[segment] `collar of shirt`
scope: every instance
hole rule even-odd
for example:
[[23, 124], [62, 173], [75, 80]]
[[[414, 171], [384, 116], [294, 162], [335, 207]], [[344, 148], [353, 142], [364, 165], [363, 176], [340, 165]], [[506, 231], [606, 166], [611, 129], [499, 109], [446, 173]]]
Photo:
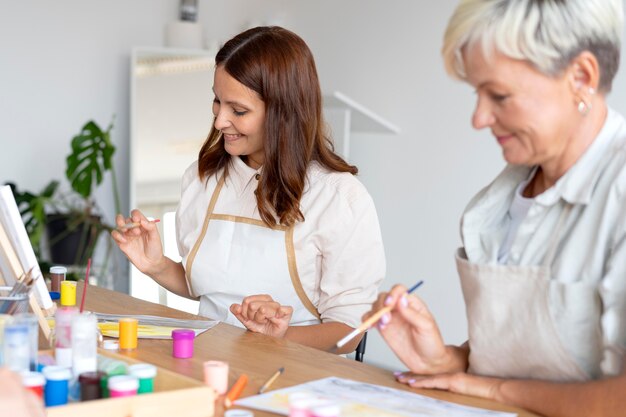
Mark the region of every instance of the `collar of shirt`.
[[616, 112], [609, 108], [605, 122], [598, 135], [580, 158], [552, 187], [536, 197], [537, 203], [547, 206], [557, 203], [561, 198], [571, 204], [588, 204], [591, 199], [593, 191], [602, 172], [602, 165], [606, 164], [607, 156], [614, 138], [618, 137], [617, 133], [621, 132], [624, 127], [624, 119]]
[[238, 156], [232, 156], [229, 167], [227, 183], [233, 186], [237, 194], [240, 195], [245, 192], [251, 186], [255, 190], [258, 182], [257, 175], [261, 175], [262, 167], [257, 170], [249, 166]]

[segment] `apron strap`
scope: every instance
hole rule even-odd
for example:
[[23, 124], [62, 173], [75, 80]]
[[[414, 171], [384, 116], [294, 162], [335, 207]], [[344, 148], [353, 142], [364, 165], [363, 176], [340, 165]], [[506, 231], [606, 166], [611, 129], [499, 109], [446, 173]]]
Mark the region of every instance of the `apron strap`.
[[544, 259], [544, 266], [550, 266], [555, 257], [559, 242], [559, 239], [561, 235], [561, 230], [563, 227], [566, 219], [574, 206], [570, 203], [565, 202], [566, 205], [560, 215], [551, 240], [548, 249], [546, 256]]
[[300, 300], [307, 310], [321, 322], [321, 317], [317, 309], [306, 294], [302, 285], [297, 269], [293, 240], [294, 226], [292, 226], [285, 232], [285, 240], [287, 253], [288, 263], [292, 284]]
[[213, 193], [206, 213], [205, 218], [200, 234], [187, 259], [185, 271], [185, 275], [188, 287], [191, 295], [194, 296], [191, 284], [191, 270], [193, 262], [200, 247], [207, 230], [213, 211], [222, 188], [225, 182], [225, 175], [222, 175], [218, 181], [216, 188]]

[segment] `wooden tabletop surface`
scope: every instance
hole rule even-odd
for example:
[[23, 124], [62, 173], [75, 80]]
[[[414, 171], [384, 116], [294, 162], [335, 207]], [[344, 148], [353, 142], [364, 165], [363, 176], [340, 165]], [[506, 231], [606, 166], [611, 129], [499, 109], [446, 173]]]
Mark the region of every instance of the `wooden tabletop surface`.
[[[229, 387], [244, 372], [250, 377], [242, 397], [255, 395], [264, 382], [282, 366], [286, 370], [273, 384], [271, 389], [283, 388], [331, 376], [340, 377], [414, 392], [439, 399], [482, 408], [516, 413], [521, 417], [538, 416], [530, 412], [481, 399], [434, 390], [416, 390], [397, 382], [390, 371], [291, 342], [254, 333], [224, 323], [220, 324], [196, 337], [194, 347], [194, 357], [189, 359], [179, 359], [172, 357], [172, 340], [138, 339], [138, 349], [121, 354], [162, 367], [198, 380], [203, 381], [202, 363], [208, 360], [218, 360], [229, 362]], [[141, 300], [128, 295], [89, 285], [85, 302], [85, 310], [101, 313], [155, 315], [186, 319], [207, 319], [161, 305]], [[275, 414], [254, 410], [254, 416], [275, 416]], [[82, 294], [82, 283], [78, 284], [77, 294]], [[216, 415], [222, 415], [223, 411], [219, 406]]]

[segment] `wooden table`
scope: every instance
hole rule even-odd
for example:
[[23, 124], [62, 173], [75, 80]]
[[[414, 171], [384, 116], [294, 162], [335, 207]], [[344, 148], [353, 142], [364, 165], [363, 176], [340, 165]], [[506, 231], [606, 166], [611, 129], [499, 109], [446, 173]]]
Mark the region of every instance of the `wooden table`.
[[[189, 359], [177, 359], [172, 357], [172, 340], [140, 339], [136, 350], [121, 354], [147, 362], [202, 381], [203, 377], [202, 363], [208, 360], [221, 360], [229, 363], [229, 387], [243, 372], [249, 376], [248, 384], [241, 397], [255, 395], [262, 384], [280, 367], [285, 367], [285, 371], [274, 383], [270, 389], [283, 388], [330, 376], [334, 376], [391, 387], [461, 404], [502, 411], [515, 412], [521, 417], [538, 416], [527, 411], [482, 399], [434, 390], [417, 390], [397, 382], [389, 371], [288, 341], [250, 332], [224, 323], [220, 323], [196, 338], [194, 348], [194, 357]], [[205, 319], [198, 316], [101, 288], [90, 286], [87, 291], [85, 310], [101, 313], [154, 315], [186, 319]], [[254, 410], [254, 416], [276, 416], [272, 413]], [[77, 295], [82, 293], [82, 283], [78, 283]], [[219, 406], [216, 415], [222, 415], [223, 411]]]

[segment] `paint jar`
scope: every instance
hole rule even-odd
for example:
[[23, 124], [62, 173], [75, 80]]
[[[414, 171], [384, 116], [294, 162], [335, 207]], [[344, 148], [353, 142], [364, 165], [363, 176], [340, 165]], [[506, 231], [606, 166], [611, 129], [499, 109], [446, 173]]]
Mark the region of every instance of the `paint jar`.
[[13, 322], [14, 319], [13, 316], [5, 314], [0, 314], [0, 366], [4, 365], [4, 330], [5, 326]]
[[123, 318], [118, 320], [119, 328], [119, 348], [125, 350], [129, 350], [136, 349], [137, 347], [138, 320], [133, 318]]
[[295, 392], [288, 395], [288, 407], [289, 417], [310, 417], [309, 411], [310, 407], [320, 402], [320, 399], [311, 393], [307, 392]]
[[224, 411], [224, 417], [254, 417], [254, 415], [252, 411], [240, 409], [233, 409], [229, 410]]
[[151, 393], [154, 391], [154, 379], [157, 374], [157, 370], [156, 366], [150, 364], [144, 363], [140, 363], [129, 366], [129, 374], [138, 378], [139, 382], [138, 394]]
[[22, 383], [24, 387], [34, 393], [43, 401], [44, 391], [44, 387], [46, 382], [45, 378], [43, 374], [39, 372], [33, 372], [30, 371], [21, 373]]
[[102, 398], [101, 380], [106, 374], [100, 371], [94, 372], [86, 372], [79, 374], [78, 381], [80, 385], [80, 401], [87, 401]]
[[341, 408], [338, 404], [331, 402], [324, 403], [313, 405], [309, 407], [309, 413], [310, 417], [339, 417], [341, 412]]
[[132, 396], [136, 395], [139, 387], [139, 381], [137, 377], [129, 375], [120, 375], [116, 376], [111, 376], [108, 381], [108, 387], [111, 398], [115, 398]]
[[29, 339], [29, 370], [35, 372], [37, 371], [38, 365], [38, 353], [39, 331], [39, 325], [37, 317], [31, 313], [21, 313], [14, 316], [14, 323], [19, 324], [23, 324], [28, 327]]
[[65, 367], [72, 367], [72, 343], [71, 332], [73, 319], [79, 314], [77, 308], [73, 307], [61, 307], [56, 310], [55, 315], [54, 343], [55, 349], [55, 354], [57, 365]]
[[60, 287], [61, 287], [61, 291], [60, 304], [63, 306], [76, 306], [76, 281], [70, 281], [66, 280], [61, 282]]
[[50, 268], [50, 280], [51, 278], [50, 291], [53, 292], [60, 292], [61, 284], [66, 278], [67, 268], [62, 266], [54, 266]]
[[127, 374], [128, 370], [128, 365], [124, 362], [99, 355], [98, 358], [98, 370], [103, 372], [105, 375], [101, 379], [101, 386], [102, 398], [109, 398], [108, 379], [113, 376], [122, 375]]
[[227, 362], [219, 361], [208, 361], [203, 363], [204, 377], [204, 383], [215, 390], [217, 394], [221, 395], [226, 393], [228, 386], [228, 375], [229, 367]]
[[4, 329], [4, 356], [5, 366], [16, 372], [30, 371], [30, 336], [29, 325], [13, 323], [12, 324], [6, 325]]
[[172, 355], [176, 358], [189, 358], [193, 357], [194, 345], [195, 331], [188, 329], [176, 329], [171, 331], [171, 336], [173, 340], [173, 350]]
[[45, 406], [65, 405], [68, 401], [69, 381], [72, 376], [70, 368], [58, 366], [48, 366], [41, 370], [46, 380], [44, 393]]
[[79, 375], [86, 372], [95, 372], [97, 368], [97, 319], [95, 315], [91, 313], [82, 313], [75, 316], [71, 325], [72, 355], [72, 367], [74, 375]]

